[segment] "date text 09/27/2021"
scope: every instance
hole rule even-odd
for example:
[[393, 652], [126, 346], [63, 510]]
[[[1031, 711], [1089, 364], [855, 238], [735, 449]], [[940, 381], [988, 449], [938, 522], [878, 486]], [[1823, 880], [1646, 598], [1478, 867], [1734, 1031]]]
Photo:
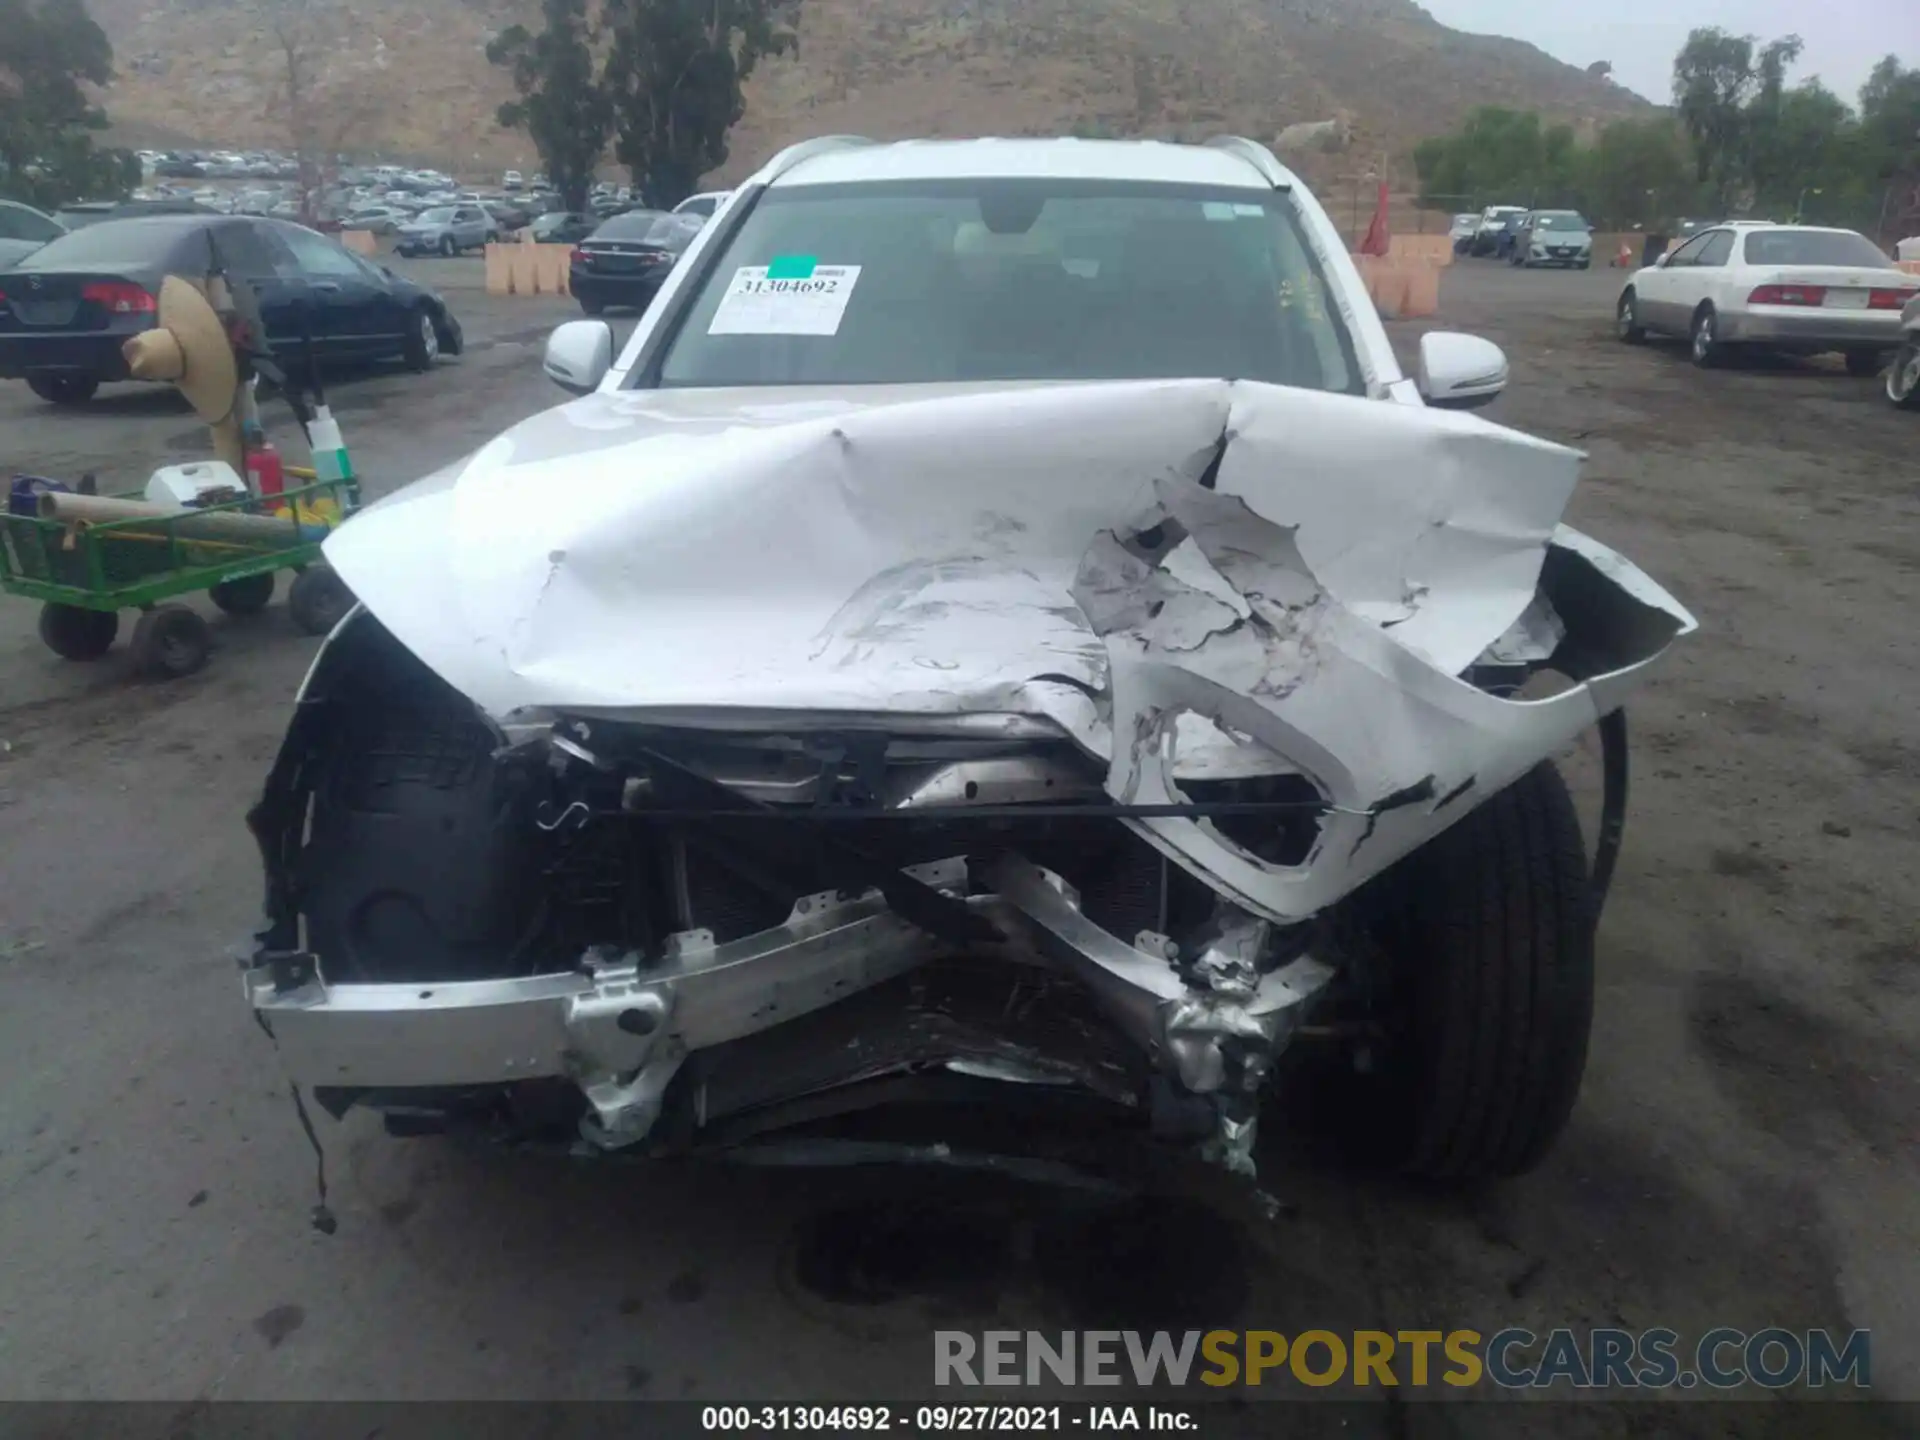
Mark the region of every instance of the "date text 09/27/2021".
[[804, 1431], [834, 1433], [863, 1431], [917, 1434], [1106, 1431], [1198, 1432], [1200, 1425], [1192, 1409], [1154, 1405], [1098, 1405], [1081, 1403], [1061, 1405], [821, 1405], [705, 1406], [701, 1413], [701, 1429], [710, 1432]]

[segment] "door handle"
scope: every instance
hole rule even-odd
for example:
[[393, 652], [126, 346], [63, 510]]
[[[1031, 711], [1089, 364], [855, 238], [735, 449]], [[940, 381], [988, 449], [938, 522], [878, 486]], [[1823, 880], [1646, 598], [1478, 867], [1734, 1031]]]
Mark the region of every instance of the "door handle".
[[341, 286], [336, 282], [321, 281], [314, 283], [312, 288], [317, 292], [323, 293], [336, 294], [340, 292]]

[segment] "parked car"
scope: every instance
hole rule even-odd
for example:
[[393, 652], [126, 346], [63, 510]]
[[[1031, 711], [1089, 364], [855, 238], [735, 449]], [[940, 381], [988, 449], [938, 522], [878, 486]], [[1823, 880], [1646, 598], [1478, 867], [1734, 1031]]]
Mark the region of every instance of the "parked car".
[[538, 216], [531, 225], [534, 241], [542, 243], [577, 244], [591, 236], [601, 223], [598, 217], [581, 212], [554, 211]]
[[1622, 339], [1636, 343], [1650, 334], [1689, 338], [1693, 362], [1704, 367], [1718, 364], [1746, 345], [1795, 354], [1842, 352], [1849, 374], [1872, 376], [1902, 342], [1901, 314], [1920, 286], [1920, 279], [1899, 270], [1872, 242], [1853, 230], [1742, 222], [1705, 229], [1629, 280], [1617, 304], [1617, 330]]
[[448, 257], [498, 241], [500, 228], [497, 221], [477, 204], [453, 206], [440, 206], [423, 211], [398, 227], [396, 249], [403, 256], [436, 252]]
[[410, 213], [396, 207], [382, 206], [352, 211], [343, 222], [343, 228], [350, 230], [363, 230], [378, 236], [388, 236], [397, 233], [399, 227], [411, 218]]
[[517, 204], [501, 201], [484, 201], [480, 206], [494, 222], [499, 234], [506, 234], [526, 228], [532, 218], [525, 208]]
[[58, 209], [55, 217], [69, 232], [107, 221], [167, 215], [198, 214], [209, 215], [217, 212], [190, 199], [140, 201], [91, 201], [69, 202]]
[[56, 404], [84, 404], [103, 382], [129, 378], [121, 347], [128, 336], [153, 326], [160, 280], [168, 274], [202, 280], [218, 264], [257, 292], [268, 340], [276, 354], [295, 364], [400, 357], [416, 370], [429, 368], [441, 354], [458, 354], [464, 342], [459, 324], [438, 293], [368, 263], [327, 238], [298, 225], [252, 217], [164, 216], [96, 224], [52, 241], [0, 276], [0, 378], [24, 378], [36, 394]]
[[1889, 400], [1898, 408], [1920, 411], [1920, 294], [1908, 301], [1902, 313], [1902, 342], [1889, 365], [1886, 380], [1886, 392]]
[[[1604, 723], [1602, 853], [1592, 872], [1555, 754], [1620, 704], [1693, 619], [1625, 558], [1557, 523], [1577, 477], [1576, 451], [1427, 407], [1484, 405], [1507, 383], [1500, 349], [1469, 335], [1426, 333], [1405, 376], [1335, 224], [1264, 146], [1007, 139], [879, 145], [835, 137], [789, 148], [742, 185], [726, 225], [701, 229], [618, 359], [606, 321], [574, 320], [551, 337], [545, 371], [581, 395], [358, 516], [328, 541], [328, 559], [363, 607], [325, 642], [251, 820], [268, 874], [247, 991], [280, 1066], [327, 1111], [386, 1110], [394, 1135], [463, 1127], [641, 1156], [776, 1144], [826, 1160], [923, 1156], [927, 1116], [956, 1155], [1050, 1131], [1080, 1146], [1108, 1127], [1251, 1172], [1260, 1097], [1330, 1106], [1385, 1159], [1449, 1179], [1518, 1173], [1542, 1159], [1572, 1111], [1588, 1044], [1597, 917], [1622, 818], [1625, 727]], [[986, 1107], [1026, 1107], [1031, 1126], [973, 1127]], [[1549, 666], [1565, 686], [1518, 697]]]
[[502, 183], [502, 189], [509, 191], [519, 191], [523, 186], [524, 182], [522, 174], [517, 170], [507, 170], [503, 176]]
[[5, 269], [50, 241], [66, 233], [66, 227], [53, 218], [34, 208], [18, 202], [0, 200], [0, 271]]
[[697, 216], [704, 219], [712, 216], [732, 192], [728, 191], [701, 192], [688, 197], [675, 206], [672, 213]]
[[1575, 210], [1551, 210], [1530, 212], [1519, 226], [1510, 256], [1511, 263], [1519, 267], [1543, 266], [1586, 269], [1591, 267], [1593, 238], [1590, 224]]
[[1453, 215], [1449, 233], [1455, 253], [1462, 254], [1467, 251], [1479, 227], [1480, 215], [1476, 212]]
[[645, 310], [674, 266], [705, 223], [701, 217], [675, 215], [657, 211], [635, 210], [607, 219], [570, 254], [570, 290], [587, 315], [597, 315], [609, 307], [624, 306]]
[[1469, 247], [1469, 254], [1475, 256], [1497, 255], [1500, 240], [1509, 219], [1524, 216], [1526, 207], [1504, 206], [1489, 206], [1482, 212]]

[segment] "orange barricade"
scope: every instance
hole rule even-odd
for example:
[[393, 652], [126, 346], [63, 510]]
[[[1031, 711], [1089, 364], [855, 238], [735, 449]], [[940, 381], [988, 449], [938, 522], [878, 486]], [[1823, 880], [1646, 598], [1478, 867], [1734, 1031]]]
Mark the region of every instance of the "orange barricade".
[[569, 258], [573, 247], [566, 245], [540, 244], [525, 240], [488, 244], [486, 251], [486, 284], [489, 295], [570, 295]]

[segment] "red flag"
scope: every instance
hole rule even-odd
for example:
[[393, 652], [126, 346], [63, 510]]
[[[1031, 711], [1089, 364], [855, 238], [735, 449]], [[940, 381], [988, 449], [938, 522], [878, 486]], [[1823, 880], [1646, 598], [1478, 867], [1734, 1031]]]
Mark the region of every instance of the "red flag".
[[1389, 192], [1387, 182], [1380, 182], [1375, 211], [1359, 250], [1361, 254], [1383, 257], [1389, 255], [1391, 238], [1388, 218], [1389, 206]]

